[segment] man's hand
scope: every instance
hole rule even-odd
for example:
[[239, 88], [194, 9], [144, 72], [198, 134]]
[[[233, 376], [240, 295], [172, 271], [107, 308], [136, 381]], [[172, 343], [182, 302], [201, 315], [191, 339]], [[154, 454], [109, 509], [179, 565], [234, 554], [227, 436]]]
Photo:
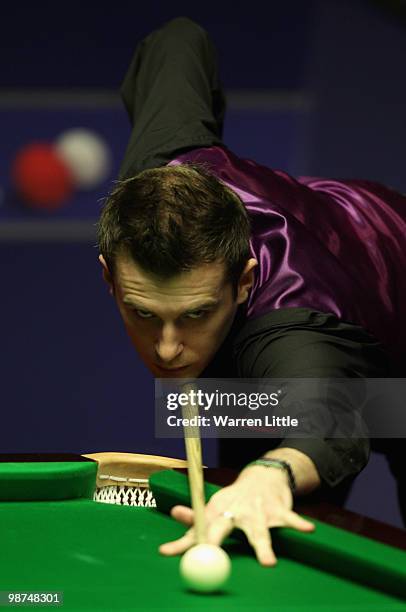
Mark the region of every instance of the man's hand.
[[[244, 469], [233, 484], [222, 489], [213, 495], [206, 506], [207, 538], [209, 543], [220, 545], [235, 527], [243, 531], [254, 549], [258, 560], [263, 566], [272, 566], [277, 563], [272, 547], [270, 528], [284, 526], [307, 532], [314, 531], [314, 525], [300, 516], [292, 510], [293, 500], [286, 473], [280, 469], [256, 465]], [[160, 552], [165, 555], [181, 554], [196, 543], [193, 528], [191, 527], [184, 536], [177, 540], [163, 544], [160, 548]], [[183, 506], [175, 506], [170, 513], [175, 519], [188, 526], [193, 525], [193, 509]], [[231, 512], [232, 520], [226, 514]], [[282, 453], [275, 454], [273, 455], [280, 457]]]

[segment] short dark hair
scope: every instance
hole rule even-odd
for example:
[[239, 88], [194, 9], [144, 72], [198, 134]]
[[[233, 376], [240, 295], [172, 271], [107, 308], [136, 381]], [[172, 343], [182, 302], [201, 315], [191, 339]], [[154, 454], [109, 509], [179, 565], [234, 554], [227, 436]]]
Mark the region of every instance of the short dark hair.
[[145, 170], [131, 178], [118, 182], [104, 204], [98, 226], [98, 246], [114, 278], [116, 257], [121, 254], [129, 255], [146, 272], [163, 279], [170, 278], [206, 263], [221, 262], [225, 264], [225, 280], [231, 281], [235, 293], [242, 272], [250, 255], [249, 243], [250, 229], [248, 215], [240, 198], [205, 167], [199, 164], [182, 164]]

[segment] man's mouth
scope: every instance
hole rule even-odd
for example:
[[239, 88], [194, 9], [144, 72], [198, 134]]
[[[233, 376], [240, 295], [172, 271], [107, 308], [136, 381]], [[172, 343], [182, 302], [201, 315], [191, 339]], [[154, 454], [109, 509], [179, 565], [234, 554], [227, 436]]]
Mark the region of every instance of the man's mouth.
[[157, 367], [161, 370], [167, 372], [178, 372], [187, 368], [189, 366], [182, 366], [174, 368], [168, 368], [156, 365], [158, 366], [155, 367]]

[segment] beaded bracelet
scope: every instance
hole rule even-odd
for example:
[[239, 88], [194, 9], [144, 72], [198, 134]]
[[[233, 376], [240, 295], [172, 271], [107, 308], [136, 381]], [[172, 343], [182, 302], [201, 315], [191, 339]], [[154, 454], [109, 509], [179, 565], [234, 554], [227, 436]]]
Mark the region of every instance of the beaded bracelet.
[[291, 490], [292, 494], [294, 494], [296, 490], [296, 483], [294, 475], [291, 467], [289, 463], [283, 460], [275, 458], [261, 458], [249, 463], [244, 467], [248, 467], [252, 465], [261, 465], [267, 467], [273, 467], [285, 470], [288, 477], [289, 486]]

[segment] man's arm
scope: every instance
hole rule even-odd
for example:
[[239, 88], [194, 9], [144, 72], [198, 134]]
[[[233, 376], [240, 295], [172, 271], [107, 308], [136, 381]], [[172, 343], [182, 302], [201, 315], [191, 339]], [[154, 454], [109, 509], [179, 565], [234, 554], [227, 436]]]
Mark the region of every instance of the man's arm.
[[[388, 375], [390, 361], [381, 344], [361, 327], [340, 321], [332, 314], [315, 312], [304, 308], [277, 311], [246, 323], [235, 342], [235, 357], [238, 363], [238, 375], [243, 378], [296, 379], [340, 379], [384, 377]], [[369, 454], [369, 442], [366, 437], [356, 437], [359, 406], [356, 398], [352, 393], [346, 398], [342, 392], [334, 406], [347, 402], [344, 421], [340, 424], [339, 413], [333, 414], [341, 428], [336, 437], [318, 436], [316, 430], [314, 436], [296, 438], [288, 437], [282, 441], [274, 451], [274, 455], [280, 454], [283, 448], [295, 449], [308, 457], [313, 463], [322, 482], [328, 487], [334, 487], [344, 480], [357, 474], [366, 464]], [[316, 415], [314, 421], [317, 425], [317, 411], [329, 410], [317, 396], [306, 400], [305, 393], [308, 387], [304, 386], [302, 411], [306, 411], [306, 401], [309, 414], [314, 411]], [[255, 441], [248, 440], [247, 451], [251, 455], [241, 457], [242, 464], [251, 460]], [[232, 453], [233, 441], [225, 443], [222, 456], [223, 461], [227, 452]], [[266, 440], [262, 440], [261, 455], [272, 449], [272, 445], [266, 447]], [[334, 395], [334, 386], [330, 391]]]
[[214, 45], [206, 31], [190, 19], [179, 17], [168, 22], [164, 26], [148, 35], [137, 47], [121, 88], [121, 95], [132, 125], [131, 135], [120, 171], [120, 179], [128, 178], [146, 169], [165, 165], [180, 152], [190, 149], [221, 144], [222, 132], [225, 109], [225, 100], [219, 79]]
[[[243, 531], [254, 550], [258, 560], [263, 566], [274, 566], [277, 562], [272, 546], [271, 528], [283, 526], [305, 532], [314, 531], [314, 525], [293, 511], [293, 495], [285, 472], [279, 469], [272, 469], [259, 465], [251, 465], [242, 471], [232, 485], [225, 487], [212, 496], [205, 508], [208, 542], [219, 546], [235, 527]], [[160, 548], [161, 553], [167, 555], [180, 554], [196, 543], [193, 527], [193, 509], [183, 506], [175, 506], [170, 513], [174, 518], [190, 528], [182, 538], [163, 544]], [[315, 477], [314, 468], [306, 464], [307, 458], [301, 459], [299, 451], [294, 451], [296, 457], [286, 453], [286, 457], [297, 462], [295, 466], [298, 470], [299, 486], [307, 488], [308, 482]]]
[[[295, 321], [294, 309], [254, 320], [244, 327], [236, 341], [236, 353], [239, 360], [239, 376], [248, 378], [367, 377], [385, 375], [387, 358], [380, 344], [359, 327], [340, 322], [335, 316], [298, 309]], [[210, 541], [219, 544], [236, 526], [244, 531], [261, 564], [269, 566], [276, 564], [269, 528], [286, 526], [302, 531], [312, 531], [313, 525], [293, 511], [293, 495], [286, 470], [255, 464], [243, 468], [234, 483], [215, 494], [206, 507]], [[241, 466], [262, 456], [282, 460], [290, 465], [296, 484], [295, 494], [306, 494], [320, 486], [332, 487], [358, 473], [367, 462], [369, 450], [369, 440], [353, 438], [349, 432], [347, 438], [287, 438], [271, 451], [272, 440], [260, 440], [263, 449], [254, 455], [256, 440], [225, 440], [230, 451], [232, 442]], [[195, 542], [192, 528], [182, 539], [161, 546], [161, 552], [165, 554], [180, 554]], [[191, 509], [179, 506], [173, 509], [172, 515], [186, 525], [193, 525], [193, 513]], [[234, 515], [232, 522], [224, 517], [224, 513]], [[227, 463], [224, 452], [222, 463]]]
[[278, 449], [270, 451], [264, 454], [263, 457], [271, 459], [273, 458], [282, 460], [287, 462], [290, 466], [294, 475], [295, 481], [295, 493], [298, 495], [308, 494], [318, 487], [321, 483], [320, 477], [317, 468], [311, 459], [301, 451], [287, 446]]

